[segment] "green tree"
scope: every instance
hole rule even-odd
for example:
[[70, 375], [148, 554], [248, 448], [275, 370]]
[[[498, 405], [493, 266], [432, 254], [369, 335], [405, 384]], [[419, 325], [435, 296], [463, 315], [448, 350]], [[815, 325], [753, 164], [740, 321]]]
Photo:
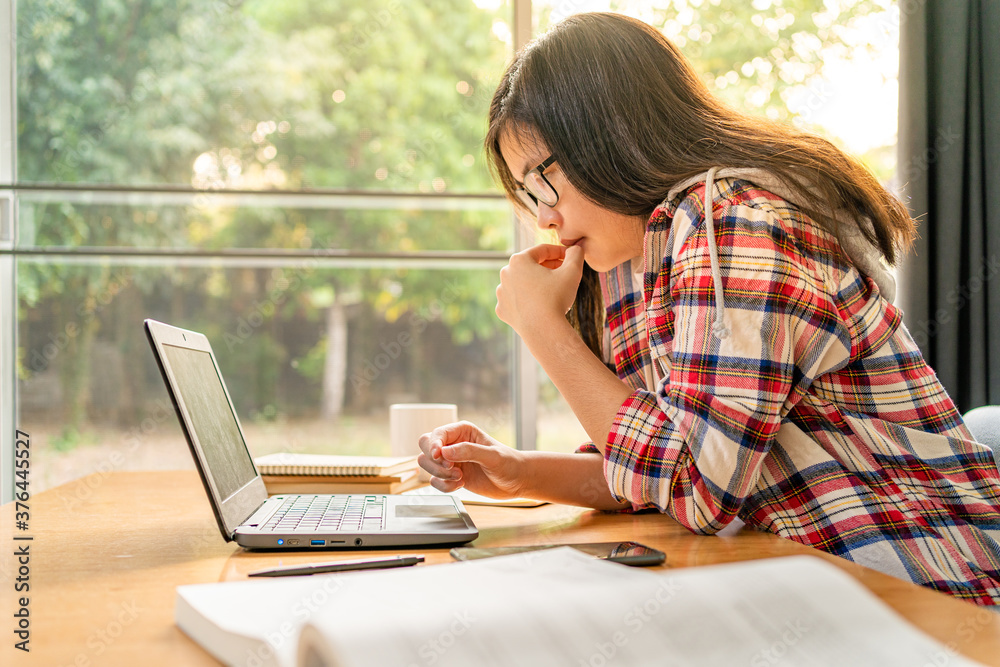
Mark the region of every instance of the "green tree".
[[[490, 36], [491, 17], [459, 1], [442, 2], [433, 7], [395, 2], [340, 2], [317, 7], [265, 1], [236, 6], [217, 1], [76, 3], [36, 0], [19, 5], [19, 152], [21, 181], [132, 184], [189, 184], [208, 189], [311, 188], [478, 191], [491, 187], [477, 151], [485, 110], [480, 80], [502, 65], [503, 45]], [[186, 208], [76, 205], [34, 206], [32, 242], [46, 246], [107, 246], [199, 248], [505, 249], [509, 239], [492, 231], [505, 216], [475, 211], [254, 209], [217, 207], [208, 199], [204, 205]], [[386, 297], [405, 285], [405, 310], [415, 313], [436, 299], [441, 283], [402, 269], [380, 273], [301, 274], [303, 295], [285, 307], [322, 310], [330, 331], [345, 332], [346, 306], [359, 301], [381, 305], [385, 317], [399, 319], [399, 306]], [[72, 320], [71, 305], [93, 301], [107, 280], [108, 269], [42, 263], [27, 265], [21, 272], [22, 307], [49, 310], [57, 321]], [[103, 318], [90, 318], [61, 363], [73, 429], [82, 421], [88, 353]], [[477, 308], [440, 313], [458, 341], [495, 332], [483, 324], [493, 314], [489, 289]], [[215, 279], [211, 270], [167, 270], [175, 300]], [[346, 382], [346, 339], [340, 334], [330, 348], [330, 372], [344, 377], [322, 383], [333, 393]], [[279, 341], [261, 346], [261, 380], [287, 357]], [[217, 280], [214, 299], [232, 304], [237, 316], [246, 311], [239, 289]], [[260, 291], [268, 287], [267, 271], [259, 271], [252, 281]], [[148, 295], [160, 286], [136, 278], [136, 287]], [[327, 398], [328, 414], [338, 414], [344, 400]], [[444, 31], [452, 36], [435, 44], [428, 36]]]
[[[824, 63], [831, 59], [847, 59], [891, 45], [898, 31], [898, 3], [894, 0], [754, 0], [739, 2], [721, 0], [608, 0], [608, 9], [640, 15], [670, 38], [692, 62], [712, 92], [734, 108], [775, 120], [788, 122], [837, 140], [814, 120], [814, 111], [830, 101], [832, 93], [823, 83]], [[575, 3], [563, 0], [535, 1], [535, 23], [543, 29], [564, 15]], [[884, 181], [889, 179], [894, 166], [891, 149], [875, 148], [871, 153], [861, 156]]]

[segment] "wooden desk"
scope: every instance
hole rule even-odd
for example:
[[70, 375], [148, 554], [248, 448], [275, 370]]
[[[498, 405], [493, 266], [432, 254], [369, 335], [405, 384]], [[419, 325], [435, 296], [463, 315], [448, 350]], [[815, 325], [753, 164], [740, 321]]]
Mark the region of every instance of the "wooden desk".
[[[281, 555], [247, 552], [221, 538], [196, 472], [174, 472], [118, 472], [92, 475], [32, 497], [30, 525], [30, 548], [30, 654], [13, 649], [16, 601], [13, 583], [19, 565], [14, 558], [15, 538], [13, 504], [4, 505], [0, 514], [0, 570], [3, 574], [0, 664], [54, 667], [101, 665], [216, 665], [215, 660], [177, 629], [173, 622], [175, 587], [185, 584], [244, 579], [248, 571], [274, 565], [353, 558], [378, 552], [316, 551]], [[818, 554], [844, 568], [919, 628], [962, 653], [987, 664], [1000, 665], [1000, 615], [773, 536], [747, 531], [728, 537], [700, 537], [692, 535], [663, 514], [620, 515], [555, 505], [529, 509], [468, 506], [481, 531], [475, 546], [634, 539], [667, 552], [667, 567], [681, 567], [804, 553]], [[427, 565], [451, 562], [446, 549], [417, 548], [398, 552], [425, 554]]]

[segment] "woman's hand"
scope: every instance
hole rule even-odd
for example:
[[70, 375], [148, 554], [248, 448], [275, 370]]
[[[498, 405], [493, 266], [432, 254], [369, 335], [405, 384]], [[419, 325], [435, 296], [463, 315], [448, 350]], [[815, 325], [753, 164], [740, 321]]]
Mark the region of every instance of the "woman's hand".
[[582, 274], [584, 252], [580, 247], [542, 244], [513, 255], [508, 265], [500, 271], [500, 284], [496, 289], [497, 299], [496, 315], [524, 337], [531, 326], [540, 325], [554, 317], [563, 318], [573, 304]]
[[518, 497], [523, 482], [525, 459], [523, 452], [503, 445], [469, 422], [459, 422], [439, 427], [420, 437], [419, 445], [422, 452], [418, 457], [419, 466], [432, 475], [431, 485], [438, 490], [449, 492], [464, 487], [473, 492], [489, 497], [503, 499]]

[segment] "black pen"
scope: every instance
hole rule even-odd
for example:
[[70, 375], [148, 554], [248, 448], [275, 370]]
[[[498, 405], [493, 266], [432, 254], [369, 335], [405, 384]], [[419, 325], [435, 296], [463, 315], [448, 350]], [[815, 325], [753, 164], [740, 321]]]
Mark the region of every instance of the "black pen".
[[424, 556], [393, 556], [389, 557], [370, 559], [316, 563], [307, 565], [285, 566], [254, 571], [247, 574], [250, 577], [307, 575], [330, 572], [371, 569], [379, 569], [411, 566], [424, 561]]

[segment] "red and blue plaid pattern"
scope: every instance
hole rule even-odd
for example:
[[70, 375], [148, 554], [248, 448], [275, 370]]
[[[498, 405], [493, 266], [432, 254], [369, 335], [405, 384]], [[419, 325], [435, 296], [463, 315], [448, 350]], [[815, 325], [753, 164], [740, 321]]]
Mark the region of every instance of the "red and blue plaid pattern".
[[[650, 218], [645, 239], [643, 294], [633, 290], [630, 261], [602, 276], [611, 366], [636, 390], [618, 410], [605, 455], [605, 474], [615, 498], [631, 501], [634, 509], [657, 508], [696, 533], [713, 534], [738, 517], [752, 526], [980, 604], [1000, 604], [1000, 476], [990, 450], [974, 442], [955, 407], [902, 324], [900, 313], [846, 260], [835, 237], [785, 201], [745, 180], [723, 179], [717, 182], [714, 217], [730, 337], [720, 339], [711, 334], [717, 306], [705, 233], [702, 184], [661, 205]], [[656, 388], [645, 386], [647, 364], [655, 364], [661, 380]], [[684, 234], [675, 253], [675, 229]]]

